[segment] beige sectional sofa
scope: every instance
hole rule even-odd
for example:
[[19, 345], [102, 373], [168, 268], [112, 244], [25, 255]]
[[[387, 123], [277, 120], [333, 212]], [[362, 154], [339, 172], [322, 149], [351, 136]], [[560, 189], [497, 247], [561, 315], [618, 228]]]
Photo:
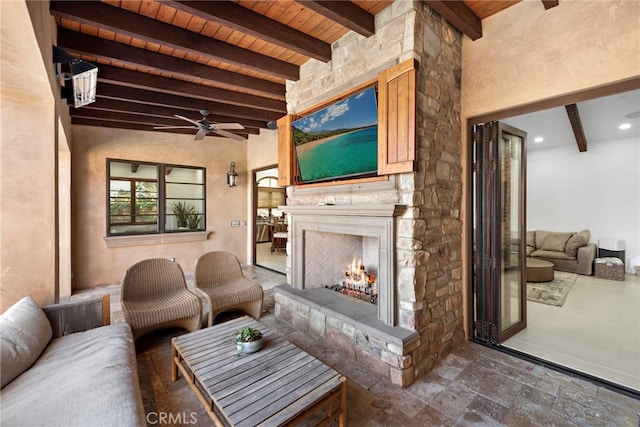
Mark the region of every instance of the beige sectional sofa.
[[597, 252], [597, 247], [594, 243], [590, 243], [590, 234], [589, 230], [585, 230], [578, 232], [560, 232], [537, 230], [535, 231], [527, 231], [526, 253], [528, 257], [545, 260], [553, 263], [555, 270], [571, 272], [586, 275], [592, 275], [593, 269], [593, 265]]
[[[96, 300], [63, 304], [41, 308], [29, 297], [24, 297], [0, 316], [1, 356], [0, 425], [5, 426], [140, 426], [146, 424], [138, 378], [134, 343], [130, 327], [126, 324], [100, 326], [104, 317], [100, 311], [97, 316], [89, 304], [96, 304]], [[97, 327], [80, 332], [78, 325], [86, 325], [92, 323]], [[64, 313], [75, 313], [75, 320]], [[102, 304], [102, 300], [98, 299], [97, 304]]]

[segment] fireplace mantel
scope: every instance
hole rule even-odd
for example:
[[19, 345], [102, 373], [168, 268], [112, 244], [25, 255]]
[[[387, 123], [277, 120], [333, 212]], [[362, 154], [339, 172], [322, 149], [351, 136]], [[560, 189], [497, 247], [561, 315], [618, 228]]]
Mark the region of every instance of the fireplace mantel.
[[340, 216], [371, 217], [391, 217], [400, 216], [407, 207], [403, 205], [389, 204], [338, 205], [327, 205], [322, 204], [318, 205], [295, 205], [279, 206], [278, 208], [286, 213], [294, 215], [329, 215]]
[[305, 232], [319, 232], [343, 234], [376, 238], [378, 243], [378, 319], [390, 326], [396, 326], [396, 284], [395, 251], [396, 217], [401, 215], [405, 210], [407, 206], [392, 204], [365, 204], [360, 205], [290, 205], [278, 207], [289, 215], [289, 238], [291, 262], [291, 287], [299, 289], [305, 289]]

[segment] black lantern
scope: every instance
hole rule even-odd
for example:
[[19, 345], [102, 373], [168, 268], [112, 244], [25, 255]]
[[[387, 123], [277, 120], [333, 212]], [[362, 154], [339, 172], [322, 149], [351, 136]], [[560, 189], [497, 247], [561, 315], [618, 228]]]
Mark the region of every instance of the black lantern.
[[238, 175], [235, 171], [235, 162], [231, 162], [229, 172], [227, 172], [227, 183], [229, 187], [232, 187], [237, 186]]

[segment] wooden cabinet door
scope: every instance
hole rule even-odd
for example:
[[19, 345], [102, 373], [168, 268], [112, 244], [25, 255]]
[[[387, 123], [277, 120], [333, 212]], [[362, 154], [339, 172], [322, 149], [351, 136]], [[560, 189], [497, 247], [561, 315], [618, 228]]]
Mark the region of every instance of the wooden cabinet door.
[[417, 86], [417, 61], [411, 59], [388, 69], [379, 74], [378, 85], [378, 174], [383, 175], [413, 171], [416, 157]]
[[292, 137], [291, 126], [293, 119], [293, 115], [288, 115], [281, 118], [277, 121], [278, 129], [278, 185], [283, 187], [294, 184], [294, 179], [296, 167], [295, 163], [296, 161]]

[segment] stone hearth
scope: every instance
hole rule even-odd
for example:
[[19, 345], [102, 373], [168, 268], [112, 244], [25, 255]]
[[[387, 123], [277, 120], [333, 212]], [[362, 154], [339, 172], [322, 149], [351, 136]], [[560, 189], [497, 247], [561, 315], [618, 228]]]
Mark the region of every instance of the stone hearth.
[[[419, 333], [397, 325], [395, 233], [397, 217], [404, 212], [405, 206], [391, 204], [370, 204], [362, 205], [328, 206], [324, 205], [284, 206], [280, 208], [289, 215], [289, 255], [291, 259], [291, 284], [275, 288], [276, 315], [306, 333], [321, 338], [330, 345], [355, 360], [360, 360], [375, 372], [391, 381], [402, 385], [402, 371], [411, 367], [411, 352], [419, 343]], [[348, 260], [354, 255], [365, 259], [377, 273], [378, 306], [333, 291], [323, 286], [336, 284], [346, 263], [336, 262], [336, 259]], [[336, 247], [341, 242], [344, 247]]]

